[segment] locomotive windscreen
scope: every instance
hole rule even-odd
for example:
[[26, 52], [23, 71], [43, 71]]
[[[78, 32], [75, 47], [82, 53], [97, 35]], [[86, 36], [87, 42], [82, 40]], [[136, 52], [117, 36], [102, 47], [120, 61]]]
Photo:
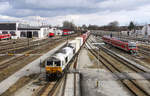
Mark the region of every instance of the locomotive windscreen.
[[58, 66], [62, 65], [61, 64], [61, 62], [59, 61], [55, 61], [55, 65]]
[[0, 30], [16, 30], [16, 23], [1, 23], [0, 26]]
[[53, 61], [47, 61], [47, 65], [50, 66], [54, 65], [53, 64]]
[[130, 49], [135, 48], [136, 48], [136, 43], [132, 42], [128, 43], [128, 45]]

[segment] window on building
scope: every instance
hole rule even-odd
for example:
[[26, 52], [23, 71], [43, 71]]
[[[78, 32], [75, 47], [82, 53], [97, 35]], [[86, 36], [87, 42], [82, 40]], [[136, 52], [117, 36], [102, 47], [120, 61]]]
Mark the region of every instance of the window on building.
[[8, 31], [3, 31], [2, 34], [8, 34]]
[[22, 31], [20, 35], [20, 37], [27, 37], [27, 33], [23, 31]]
[[13, 31], [12, 31], [9, 33], [13, 36], [16, 36], [16, 33]]
[[38, 31], [34, 31], [33, 33], [33, 37], [38, 37]]

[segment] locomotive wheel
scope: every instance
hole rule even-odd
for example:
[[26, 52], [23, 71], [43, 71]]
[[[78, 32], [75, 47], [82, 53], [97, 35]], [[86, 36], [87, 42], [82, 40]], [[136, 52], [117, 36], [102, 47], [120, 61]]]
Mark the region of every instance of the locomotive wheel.
[[46, 77], [46, 81], [49, 81], [49, 77], [47, 75]]
[[57, 77], [60, 78], [62, 77], [62, 73], [61, 72], [57, 72]]

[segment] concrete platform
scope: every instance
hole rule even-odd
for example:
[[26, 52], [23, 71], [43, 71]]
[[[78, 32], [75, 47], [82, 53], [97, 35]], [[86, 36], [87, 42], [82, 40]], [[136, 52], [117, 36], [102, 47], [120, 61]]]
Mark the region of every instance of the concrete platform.
[[132, 96], [122, 87], [124, 86], [122, 86], [116, 81], [115, 80], [111, 74], [105, 70], [103, 69], [98, 69], [100, 70], [94, 69], [80, 69], [81, 75], [82, 73], [81, 79], [80, 83], [81, 81], [82, 95], [83, 96]]
[[65, 87], [64, 96], [74, 96], [74, 74], [67, 74], [66, 86]]
[[92, 61], [90, 59], [88, 55], [88, 51], [86, 49], [82, 49], [79, 55], [79, 57], [77, 63], [77, 69], [84, 68], [86, 68], [92, 65]]
[[81, 95], [80, 92], [80, 74], [74, 73], [71, 73], [67, 74], [66, 86], [65, 87], [64, 96], [80, 96]]

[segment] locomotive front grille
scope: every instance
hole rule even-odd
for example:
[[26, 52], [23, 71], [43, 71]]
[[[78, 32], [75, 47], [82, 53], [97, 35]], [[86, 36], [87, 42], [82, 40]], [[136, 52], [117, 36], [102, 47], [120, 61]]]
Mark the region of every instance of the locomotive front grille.
[[46, 72], [51, 73], [62, 72], [62, 68], [60, 67], [46, 67]]

